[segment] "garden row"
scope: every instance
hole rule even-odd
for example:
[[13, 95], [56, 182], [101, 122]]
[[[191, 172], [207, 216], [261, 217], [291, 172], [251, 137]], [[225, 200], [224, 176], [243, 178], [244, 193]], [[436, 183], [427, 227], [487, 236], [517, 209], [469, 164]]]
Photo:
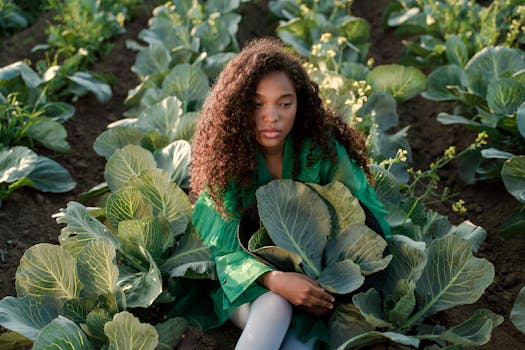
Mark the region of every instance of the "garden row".
[[[94, 144], [96, 152], [107, 159], [104, 177], [106, 181], [68, 205], [55, 218], [65, 226], [59, 238], [60, 245], [40, 244], [27, 250], [17, 272], [17, 298], [7, 297], [0, 302], [0, 324], [15, 332], [2, 334], [15, 344], [34, 343], [35, 349], [66, 338], [80, 349], [107, 344], [115, 346], [131, 339], [150, 348], [172, 348], [188, 322], [196, 322], [188, 312], [182, 313], [176, 302], [196, 279], [214, 278], [214, 264], [189, 223], [191, 206], [186, 194], [191, 140], [198, 111], [214, 78], [238, 48], [236, 36], [240, 16], [236, 13], [240, 2], [199, 3], [190, 1], [175, 1], [170, 5], [156, 7], [148, 29], [141, 32], [140, 39], [148, 44], [129, 43], [138, 53], [133, 70], [142, 82], [128, 96], [126, 118], [110, 125]], [[346, 121], [366, 133], [378, 195], [391, 214], [387, 218], [395, 236], [390, 243], [391, 254], [383, 258], [384, 240], [367, 229], [358, 230], [351, 242], [339, 242], [340, 234], [330, 237], [334, 242], [321, 247], [322, 254], [334, 256], [328, 265], [342, 264], [346, 271], [352, 271], [353, 283], [337, 286], [326, 281], [345, 280], [337, 269], [307, 264], [313, 252], [307, 245], [289, 254], [299, 259], [279, 262], [311, 275], [315, 278], [329, 290], [347, 293], [358, 289], [368, 275], [386, 268], [390, 279], [367, 292], [354, 295], [352, 304], [338, 306], [330, 322], [333, 348], [348, 349], [384, 339], [416, 347], [422, 342], [437, 342], [430, 348], [437, 349], [447, 343], [462, 346], [481, 345], [489, 340], [492, 328], [501, 323], [502, 317], [487, 310], [479, 310], [466, 321], [448, 329], [423, 322], [436, 312], [476, 301], [495, 277], [492, 263], [473, 256], [485, 238], [486, 231], [467, 222], [454, 226], [445, 217], [424, 207], [438, 183], [437, 170], [454, 158], [482, 152], [494, 136], [482, 133], [466, 150], [457, 153], [451, 148], [425, 172], [409, 170], [410, 150], [405, 130], [388, 133], [398, 126], [397, 103], [411, 98], [422, 92], [427, 84], [425, 75], [414, 67], [394, 65], [372, 67], [366, 63], [370, 27], [365, 20], [348, 15], [349, 2], [270, 1], [270, 9], [283, 20], [275, 33], [308, 60], [307, 68], [327, 101]], [[342, 193], [335, 183], [314, 191], [326, 199], [317, 202], [320, 207], [328, 205], [337, 215], [329, 219], [338, 223], [341, 231], [352, 225], [362, 225], [362, 214], [348, 218], [347, 212], [360, 212], [347, 206], [353, 202], [350, 193], [338, 200], [332, 193]], [[141, 322], [131, 314], [139, 308], [150, 308], [167, 303], [172, 307], [168, 321], [153, 326]], [[298, 184], [275, 183], [277, 193], [286, 193], [289, 199], [296, 198]], [[459, 60], [462, 45], [458, 40], [449, 45], [449, 56]], [[278, 241], [268, 224], [269, 246]], [[483, 65], [470, 71], [482, 75], [487, 69]], [[82, 204], [96, 199], [97, 207], [87, 208]], [[261, 197], [274, 195], [270, 186]], [[428, 87], [436, 87], [429, 75]], [[36, 321], [27, 314], [42, 315]], [[496, 55], [488, 48], [485, 55]], [[400, 15], [392, 9], [390, 16]], [[25, 82], [21, 73], [15, 76]], [[445, 192], [439, 199], [448, 199]], [[342, 250], [333, 252], [334, 245]]]
[[48, 1], [48, 7], [56, 12], [53, 25], [49, 25], [47, 44], [35, 46], [34, 51], [44, 50], [44, 58], [35, 63], [36, 71], [24, 61], [19, 61], [0, 68], [0, 202], [18, 188], [28, 186], [46, 192], [66, 192], [77, 186], [66, 169], [53, 159], [37, 154], [37, 150], [62, 153], [69, 151], [70, 147], [66, 140], [67, 133], [63, 123], [75, 115], [75, 106], [70, 104], [86, 93], [93, 93], [100, 102], [107, 102], [111, 97], [111, 89], [105, 78], [87, 71], [88, 67], [111, 49], [108, 39], [124, 31], [124, 22], [128, 20], [130, 15], [140, 4], [139, 0], [101, 2], [97, 1], [77, 1], [64, 2], [58, 1]]

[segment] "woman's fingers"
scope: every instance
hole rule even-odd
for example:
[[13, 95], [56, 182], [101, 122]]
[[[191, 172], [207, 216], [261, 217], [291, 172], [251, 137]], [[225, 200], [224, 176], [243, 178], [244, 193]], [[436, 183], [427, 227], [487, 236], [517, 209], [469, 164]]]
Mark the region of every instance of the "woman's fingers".
[[312, 290], [312, 295], [318, 298], [329, 302], [332, 303], [336, 300], [335, 299], [332, 295], [327, 292], [321, 287], [320, 286], [316, 289]]
[[269, 289], [280, 295], [294, 305], [299, 306], [303, 306], [307, 308], [314, 307], [324, 308], [329, 310], [333, 308], [334, 297], [328, 293], [314, 280], [303, 274], [291, 272], [272, 271], [266, 274], [262, 280], [263, 284]]

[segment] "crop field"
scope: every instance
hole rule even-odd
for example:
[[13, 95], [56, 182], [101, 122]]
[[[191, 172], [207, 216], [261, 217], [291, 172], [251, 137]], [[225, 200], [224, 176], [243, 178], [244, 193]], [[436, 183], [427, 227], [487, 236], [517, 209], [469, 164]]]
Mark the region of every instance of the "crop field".
[[[207, 287], [214, 274], [210, 255], [188, 225], [192, 209], [187, 193], [191, 143], [199, 108], [220, 68], [250, 39], [262, 36], [278, 36], [306, 60], [306, 67], [329, 105], [349, 123], [366, 134], [377, 194], [390, 213], [387, 219], [394, 235], [389, 255], [368, 251], [365, 257], [350, 256], [360, 279], [384, 269], [389, 278], [369, 291], [353, 290], [352, 304], [338, 306], [330, 322], [333, 349], [523, 349], [525, 337], [525, 8], [521, 1], [403, 0], [308, 1], [304, 0], [200, 1], [107, 0], [37, 1], [25, 0], [0, 3], [0, 349], [36, 349], [68, 342], [76, 349], [117, 347], [130, 339], [145, 349], [233, 349], [240, 332], [230, 323], [205, 332], [198, 329], [199, 318], [177, 306], [177, 300], [191, 300], [192, 291]], [[339, 212], [353, 209], [331, 203], [339, 221]]]

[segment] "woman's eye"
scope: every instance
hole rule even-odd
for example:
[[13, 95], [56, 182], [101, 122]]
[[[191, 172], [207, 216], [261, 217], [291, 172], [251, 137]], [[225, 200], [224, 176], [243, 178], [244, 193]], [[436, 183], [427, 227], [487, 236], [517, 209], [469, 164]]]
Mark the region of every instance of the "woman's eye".
[[264, 103], [259, 102], [255, 102], [255, 108], [258, 108], [256, 109], [262, 108], [263, 104]]
[[283, 102], [282, 104], [281, 102], [281, 107], [283, 107], [287, 108], [291, 106], [293, 104], [290, 102]]

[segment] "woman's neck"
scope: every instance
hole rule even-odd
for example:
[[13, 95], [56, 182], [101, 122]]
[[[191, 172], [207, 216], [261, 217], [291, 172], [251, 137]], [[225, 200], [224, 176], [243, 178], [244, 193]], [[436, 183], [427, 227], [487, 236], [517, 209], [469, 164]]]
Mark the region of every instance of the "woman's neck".
[[277, 179], [281, 179], [282, 175], [283, 153], [284, 147], [279, 149], [265, 150], [260, 150], [267, 168], [272, 178]]

